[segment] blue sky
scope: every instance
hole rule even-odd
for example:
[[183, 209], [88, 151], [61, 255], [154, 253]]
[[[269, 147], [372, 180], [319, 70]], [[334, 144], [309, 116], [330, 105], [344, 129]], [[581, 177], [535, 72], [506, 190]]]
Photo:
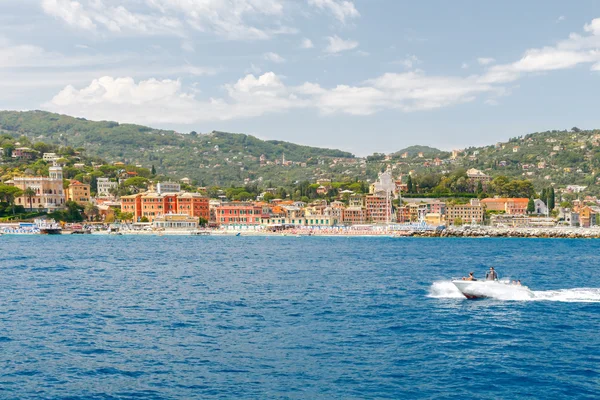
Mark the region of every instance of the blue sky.
[[263, 138], [344, 149], [363, 156], [374, 152], [390, 153], [415, 143], [448, 149], [495, 143], [513, 136], [550, 129], [600, 128], [596, 102], [600, 79], [600, 18], [600, 4], [595, 1], [527, 1], [479, 2], [475, 1], [319, 0], [0, 0], [0, 109], [41, 109], [89, 118], [131, 122], [186, 132], [219, 130], [248, 133]]

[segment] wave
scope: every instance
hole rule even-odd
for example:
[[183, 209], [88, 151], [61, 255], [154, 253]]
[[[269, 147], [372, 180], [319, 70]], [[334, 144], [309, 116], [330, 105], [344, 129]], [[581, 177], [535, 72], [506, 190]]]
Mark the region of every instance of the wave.
[[[485, 295], [490, 298], [498, 300], [513, 301], [545, 301], [568, 302], [589, 302], [591, 303], [600, 302], [600, 288], [579, 288], [524, 292], [523, 287], [500, 286], [487, 289]], [[461, 292], [449, 281], [437, 281], [432, 284], [429, 289], [428, 297], [435, 298], [454, 298], [465, 299]]]

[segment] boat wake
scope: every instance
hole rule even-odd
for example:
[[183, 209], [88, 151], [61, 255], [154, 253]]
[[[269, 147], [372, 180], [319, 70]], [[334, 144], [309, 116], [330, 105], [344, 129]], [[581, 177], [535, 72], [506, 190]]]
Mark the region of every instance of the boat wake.
[[[486, 288], [484, 293], [486, 297], [498, 300], [513, 301], [546, 301], [569, 302], [600, 302], [600, 288], [582, 288], [564, 289], [541, 291], [531, 291], [533, 296], [528, 295], [518, 288], [507, 285], [502, 286]], [[465, 299], [465, 297], [456, 287], [451, 281], [437, 281], [432, 284], [429, 290], [428, 297], [435, 298], [450, 298]]]

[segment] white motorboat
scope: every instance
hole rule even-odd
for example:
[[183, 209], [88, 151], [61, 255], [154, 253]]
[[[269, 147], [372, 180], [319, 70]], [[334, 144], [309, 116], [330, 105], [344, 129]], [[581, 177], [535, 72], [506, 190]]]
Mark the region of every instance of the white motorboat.
[[522, 298], [532, 298], [536, 296], [531, 292], [527, 286], [512, 283], [508, 280], [471, 280], [453, 279], [452, 282], [463, 295], [468, 299], [491, 298], [497, 298], [502, 299], [511, 298], [515, 299]]

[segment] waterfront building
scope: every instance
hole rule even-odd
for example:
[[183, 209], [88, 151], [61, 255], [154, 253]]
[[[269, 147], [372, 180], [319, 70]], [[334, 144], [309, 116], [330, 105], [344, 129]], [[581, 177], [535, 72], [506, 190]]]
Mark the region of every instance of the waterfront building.
[[443, 225], [444, 223], [443, 215], [439, 213], [428, 213], [424, 215], [424, 220], [427, 225], [436, 226]]
[[378, 224], [384, 224], [392, 222], [392, 205], [390, 195], [382, 192], [370, 194], [365, 197], [365, 204], [367, 216], [367, 220], [371, 223]]
[[243, 202], [233, 202], [229, 203], [224, 203], [215, 208], [216, 222], [220, 226], [235, 225], [254, 226], [262, 224], [263, 207], [259, 205], [254, 205], [253, 203]]
[[480, 201], [485, 206], [486, 210], [491, 211], [497, 211], [504, 212], [510, 215], [525, 215], [527, 212], [527, 206], [530, 199], [524, 198], [487, 198]]
[[206, 197], [196, 193], [183, 193], [176, 196], [177, 212], [179, 214], [183, 214], [197, 218], [202, 218], [209, 222], [210, 218], [210, 210], [209, 199]]
[[147, 192], [145, 193], [121, 197], [121, 208], [122, 212], [129, 212], [134, 214], [134, 220], [138, 221], [145, 216], [150, 223], [157, 217], [170, 214], [184, 214], [197, 219], [200, 217], [210, 220], [210, 212], [209, 199], [198, 194], [188, 193], [171, 193], [161, 194], [154, 192]]
[[80, 205], [84, 205], [90, 202], [90, 185], [80, 182], [76, 180], [71, 180], [69, 186], [66, 191], [68, 201], [73, 201]]
[[198, 228], [198, 218], [192, 217], [186, 214], [165, 214], [167, 215], [156, 216], [152, 223], [153, 228], [168, 230], [192, 230]]
[[446, 209], [446, 221], [448, 225], [453, 225], [460, 221], [463, 223], [468, 224], [475, 223], [480, 224], [483, 222], [484, 210], [484, 205], [477, 199], [471, 199], [470, 203], [466, 204], [447, 204]]
[[588, 206], [584, 206], [579, 209], [579, 214], [580, 226], [588, 228], [596, 225], [596, 212], [593, 208]]
[[66, 200], [63, 185], [63, 173], [61, 167], [53, 166], [49, 168], [49, 177], [13, 177], [12, 184], [24, 191], [28, 188], [33, 189], [36, 194], [30, 199], [25, 196], [22, 196], [15, 199], [15, 204], [40, 210], [45, 210], [49, 212], [64, 208]]

